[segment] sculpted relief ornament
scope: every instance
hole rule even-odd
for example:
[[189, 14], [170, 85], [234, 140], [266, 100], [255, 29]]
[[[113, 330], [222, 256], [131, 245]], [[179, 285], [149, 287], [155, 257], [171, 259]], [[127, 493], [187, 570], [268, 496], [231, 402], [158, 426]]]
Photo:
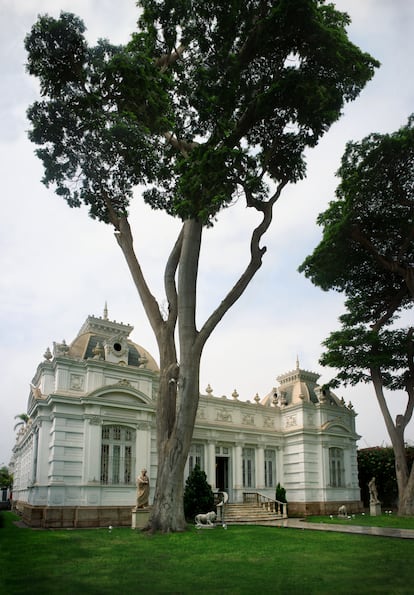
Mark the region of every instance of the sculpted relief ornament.
[[232, 422], [232, 417], [230, 413], [224, 410], [220, 410], [222, 411], [217, 411], [217, 418], [216, 416], [217, 421]]

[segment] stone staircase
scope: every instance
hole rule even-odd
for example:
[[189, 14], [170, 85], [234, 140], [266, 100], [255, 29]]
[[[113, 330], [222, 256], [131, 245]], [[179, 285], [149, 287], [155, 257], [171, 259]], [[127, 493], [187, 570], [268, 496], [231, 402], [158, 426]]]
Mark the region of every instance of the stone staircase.
[[[225, 505], [224, 516], [224, 522], [227, 524], [263, 524], [282, 519], [283, 515], [270, 511], [256, 503], [228, 503]], [[219, 515], [216, 522], [222, 522]]]

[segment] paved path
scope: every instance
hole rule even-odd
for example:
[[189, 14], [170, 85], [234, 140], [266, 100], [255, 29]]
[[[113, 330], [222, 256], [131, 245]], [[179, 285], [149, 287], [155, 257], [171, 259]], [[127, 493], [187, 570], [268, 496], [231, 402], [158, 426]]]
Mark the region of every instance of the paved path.
[[310, 522], [300, 519], [289, 518], [273, 522], [272, 525], [275, 526], [307, 530], [329, 531], [356, 534], [364, 534], [378, 536], [399, 538], [408, 539], [414, 539], [414, 530], [390, 528], [372, 527], [353, 525], [345, 525], [322, 523], [316, 523]]

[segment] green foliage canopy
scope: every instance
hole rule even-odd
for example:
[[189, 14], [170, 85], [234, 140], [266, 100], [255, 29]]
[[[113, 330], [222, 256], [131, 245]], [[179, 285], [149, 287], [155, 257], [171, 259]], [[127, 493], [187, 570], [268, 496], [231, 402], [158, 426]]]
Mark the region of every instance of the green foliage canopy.
[[300, 270], [316, 284], [325, 290], [332, 289], [344, 291], [347, 311], [341, 318], [342, 328], [332, 333], [324, 343], [327, 350], [321, 358], [321, 363], [340, 370], [336, 380], [353, 383], [372, 381], [372, 369], [381, 370], [381, 382], [386, 388], [412, 390], [414, 378], [413, 353], [413, 328], [396, 328], [396, 319], [414, 304], [414, 296], [412, 282], [414, 274], [414, 115], [405, 126], [391, 134], [371, 134], [360, 142], [351, 142], [347, 145], [338, 174], [341, 180], [336, 192], [336, 198], [318, 218], [318, 223], [323, 226], [323, 238], [312, 254], [301, 265]]
[[211, 225], [217, 213], [242, 192], [254, 207], [268, 195], [268, 179], [276, 183], [297, 181], [305, 175], [304, 148], [313, 146], [339, 116], [345, 101], [355, 99], [379, 63], [350, 42], [345, 32], [350, 18], [322, 0], [255, 0], [224, 2], [220, 0], [141, 0], [138, 4], [142, 10], [138, 31], [125, 46], [115, 46], [101, 39], [95, 47], [89, 47], [84, 36], [85, 26], [76, 16], [63, 12], [57, 20], [46, 15], [40, 17], [25, 40], [28, 56], [27, 71], [39, 79], [43, 100], [34, 103], [27, 112], [31, 124], [30, 139], [40, 147], [36, 152], [44, 163], [46, 185], [52, 184], [71, 207], [87, 204], [91, 216], [113, 224], [111, 213], [126, 215], [134, 186], [145, 185], [144, 199], [150, 204], [182, 219], [192, 218]]
[[338, 174], [341, 180], [336, 192], [336, 200], [332, 201], [326, 211], [319, 215], [318, 222], [323, 228], [323, 238], [319, 245], [300, 267], [302, 272], [324, 290], [333, 289], [345, 292], [346, 296], [361, 299], [364, 295], [365, 305], [370, 306], [369, 315], [377, 320], [386, 314], [390, 316], [398, 309], [407, 307], [414, 299], [414, 116], [411, 116], [405, 126], [390, 134], [371, 134], [360, 142], [351, 142], [347, 145]]

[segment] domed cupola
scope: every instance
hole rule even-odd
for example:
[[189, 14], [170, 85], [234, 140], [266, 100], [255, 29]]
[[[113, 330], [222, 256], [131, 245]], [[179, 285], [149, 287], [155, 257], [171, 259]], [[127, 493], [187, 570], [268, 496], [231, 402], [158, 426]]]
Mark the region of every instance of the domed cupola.
[[68, 346], [64, 343], [65, 351], [62, 347], [63, 343], [54, 345], [54, 355], [63, 355], [77, 359], [87, 359], [104, 360], [109, 363], [128, 366], [134, 366], [148, 369], [152, 371], [158, 371], [158, 365], [149, 352], [129, 339], [129, 335], [133, 330], [133, 326], [119, 322], [109, 320], [107, 306], [105, 305], [103, 317], [88, 316], [74, 341]]
[[317, 381], [321, 375], [316, 373], [300, 369], [298, 357], [296, 363], [296, 369], [288, 372], [277, 377], [279, 384], [277, 391], [278, 400], [278, 404], [285, 405], [289, 405], [299, 403], [304, 401], [316, 403], [318, 402], [316, 391], [317, 387]]
[[300, 369], [298, 357], [296, 363], [296, 369], [290, 371], [278, 376], [277, 379], [279, 386], [272, 389], [268, 395], [261, 400], [261, 404], [265, 406], [275, 406], [284, 407], [303, 402], [319, 403], [319, 400], [317, 395], [321, 388], [317, 386], [317, 382], [320, 376], [319, 374]]

